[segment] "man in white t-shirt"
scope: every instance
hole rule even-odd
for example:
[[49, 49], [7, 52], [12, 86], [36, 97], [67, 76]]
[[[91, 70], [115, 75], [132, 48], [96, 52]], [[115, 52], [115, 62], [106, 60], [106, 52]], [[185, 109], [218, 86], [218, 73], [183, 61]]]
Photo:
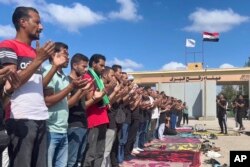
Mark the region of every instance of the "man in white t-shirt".
[[43, 167], [47, 165], [46, 157], [47, 149], [46, 145], [47, 137], [45, 120], [48, 118], [48, 110], [45, 104], [43, 94], [43, 80], [40, 69], [41, 64], [53, 54], [54, 50], [54, 42], [48, 42], [41, 48], [37, 46], [36, 50], [31, 47], [32, 41], [39, 40], [39, 35], [43, 28], [40, 21], [40, 17], [38, 11], [31, 7], [17, 7], [13, 13], [12, 20], [17, 32], [15, 39], [5, 40], [0, 43], [0, 63], [2, 66], [10, 68], [12, 72], [17, 72], [20, 83], [15, 86], [6, 83], [4, 87], [4, 96], [9, 96], [10, 102], [6, 109], [5, 107], [6, 115], [6, 129], [10, 138], [10, 143], [8, 148], [9, 154], [9, 167]]
[[156, 133], [157, 125], [159, 117], [160, 116], [158, 107], [156, 97], [157, 95], [155, 90], [154, 92], [151, 88], [147, 88], [147, 91], [149, 95], [151, 106], [152, 104], [151, 113], [152, 115], [151, 116], [150, 125], [148, 133], [148, 143], [149, 143], [154, 139], [156, 138]]

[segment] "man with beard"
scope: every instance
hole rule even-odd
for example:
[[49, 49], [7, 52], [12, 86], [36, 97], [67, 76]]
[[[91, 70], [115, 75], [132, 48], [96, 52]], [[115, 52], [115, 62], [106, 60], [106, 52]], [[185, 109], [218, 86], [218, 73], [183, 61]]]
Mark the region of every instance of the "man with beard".
[[[69, 105], [69, 117], [68, 121], [69, 125], [68, 134], [69, 150], [68, 163], [67, 167], [74, 167], [81, 166], [81, 163], [83, 159], [84, 151], [86, 147], [87, 139], [87, 123], [85, 109], [85, 96], [88, 90], [84, 91], [81, 89], [73, 89], [70, 94]], [[78, 53], [72, 57], [71, 62], [71, 71], [69, 77], [69, 81], [71, 82], [75, 79], [85, 74], [87, 70], [89, 60], [85, 55]]]
[[48, 167], [59, 167], [67, 165], [68, 155], [68, 138], [67, 134], [68, 126], [68, 114], [69, 116], [68, 100], [67, 98], [70, 92], [75, 88], [81, 88], [87, 84], [88, 80], [82, 80], [78, 78], [69, 83], [68, 77], [64, 74], [63, 69], [67, 67], [69, 62], [68, 55], [68, 46], [61, 42], [55, 42], [55, 53], [49, 60], [51, 64], [45, 67], [45, 72], [44, 70], [43, 75], [48, 75], [52, 70], [54, 66], [54, 60], [62, 58], [66, 58], [65, 63], [58, 67], [56, 71], [53, 76], [45, 90], [45, 102], [49, 109], [49, 119], [47, 120], [48, 142]]
[[[107, 111], [109, 103], [109, 99], [107, 95], [106, 96], [107, 92], [104, 87], [104, 84], [101, 78], [101, 75], [105, 68], [106, 57], [100, 54], [95, 54], [91, 56], [89, 63], [89, 68], [88, 73], [86, 73], [83, 77], [83, 78], [90, 79], [94, 79], [93, 90], [88, 93], [86, 97], [86, 100], [93, 100], [93, 104], [89, 106], [86, 110], [87, 115], [88, 127], [89, 131], [88, 136], [87, 150], [84, 162], [84, 167], [91, 167], [89, 166], [100, 167], [101, 165], [103, 160], [103, 156], [105, 148], [105, 139], [106, 135], [107, 125], [109, 122]], [[101, 98], [95, 98], [94, 96], [94, 92], [95, 90], [99, 90], [105, 93], [105, 95]]]
[[7, 81], [4, 87], [4, 94], [9, 96], [10, 102], [6, 108], [7, 114], [6, 129], [10, 137], [9, 151], [10, 167], [32, 167], [30, 166], [42, 167], [46, 166], [47, 141], [46, 124], [45, 120], [48, 118], [48, 110], [45, 104], [43, 96], [43, 82], [40, 66], [46, 60], [54, 53], [54, 42], [47, 42], [44, 46], [40, 48], [37, 41], [37, 46], [36, 50], [31, 47], [32, 41], [39, 40], [39, 35], [43, 28], [40, 21], [40, 17], [38, 12], [36, 9], [29, 7], [17, 7], [12, 16], [12, 20], [16, 30], [16, 35], [15, 39], [9, 40], [5, 40], [0, 43], [0, 65], [8, 67], [14, 72], [18, 72], [19, 84], [15, 86], [11, 85]]
[[[76, 167], [81, 166], [84, 156], [84, 154], [87, 142], [87, 135], [88, 133], [86, 115], [86, 108], [92, 104], [93, 100], [91, 99], [87, 101], [85, 101], [85, 97], [89, 91], [91, 91], [90, 87], [92, 86], [93, 80], [89, 81], [87, 85], [82, 89], [76, 89], [76, 88], [71, 91], [69, 101], [68, 99], [69, 111], [69, 117], [68, 121], [69, 125], [68, 133], [69, 151], [68, 162], [68, 166], [66, 167]], [[69, 76], [69, 82], [72, 82], [73, 80], [83, 76], [87, 71], [88, 63], [89, 59], [84, 55], [80, 53], [77, 53], [72, 57], [71, 62], [71, 71]], [[104, 95], [103, 94], [102, 92], [96, 91], [94, 95], [94, 98], [100, 98]]]

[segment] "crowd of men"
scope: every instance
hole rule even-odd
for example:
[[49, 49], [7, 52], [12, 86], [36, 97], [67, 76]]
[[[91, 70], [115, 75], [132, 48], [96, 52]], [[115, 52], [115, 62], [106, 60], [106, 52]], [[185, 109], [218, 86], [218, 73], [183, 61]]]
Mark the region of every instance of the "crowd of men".
[[[157, 138], [161, 140], [165, 134], [176, 134], [175, 128], [181, 125], [182, 113], [188, 124], [188, 108], [182, 101], [173, 97], [169, 97], [163, 92], [159, 92], [147, 87], [139, 86], [133, 82], [133, 77], [122, 71], [122, 67], [116, 64], [111, 67], [106, 66], [106, 57], [101, 54], [94, 54], [89, 58], [83, 54], [79, 53], [74, 54], [70, 61], [68, 52], [69, 46], [63, 42], [56, 42], [48, 41], [42, 47], [37, 41], [35, 50], [31, 45], [33, 41], [39, 40], [39, 35], [43, 29], [38, 11], [30, 7], [17, 7], [13, 14], [12, 20], [16, 30], [16, 35], [15, 39], [0, 41], [0, 72], [2, 111], [4, 111], [5, 119], [1, 118], [1, 124], [5, 125], [1, 132], [8, 132], [2, 134], [8, 141], [8, 155], [3, 156], [3, 160], [10, 167], [76, 167], [81, 166], [90, 167], [122, 166], [123, 161], [133, 158], [133, 154], [140, 152], [152, 141]], [[64, 69], [70, 65], [70, 74], [65, 74]], [[6, 148], [1, 145], [0, 154]], [[49, 65], [44, 65], [45, 60], [49, 60]]]

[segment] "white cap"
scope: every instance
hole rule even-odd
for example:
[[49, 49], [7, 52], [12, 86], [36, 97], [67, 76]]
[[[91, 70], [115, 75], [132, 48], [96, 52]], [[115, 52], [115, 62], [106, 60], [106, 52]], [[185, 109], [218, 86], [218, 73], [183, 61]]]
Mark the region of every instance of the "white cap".
[[134, 80], [134, 77], [132, 75], [128, 75], [128, 80]]

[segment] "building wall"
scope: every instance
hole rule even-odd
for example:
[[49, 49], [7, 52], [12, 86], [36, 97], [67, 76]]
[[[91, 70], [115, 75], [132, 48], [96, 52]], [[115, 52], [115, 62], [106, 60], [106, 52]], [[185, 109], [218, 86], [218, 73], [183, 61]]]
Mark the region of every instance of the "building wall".
[[201, 82], [169, 83], [158, 83], [156, 87], [159, 91], [164, 91], [167, 95], [175, 97], [182, 100], [186, 102], [189, 108], [189, 116], [192, 117], [198, 118], [199, 117], [213, 117], [213, 119], [216, 115], [216, 81], [201, 81]]
[[206, 111], [205, 109], [204, 112], [207, 112], [202, 114], [207, 116], [205, 117], [212, 117], [216, 118], [216, 94], [217, 96], [216, 87], [216, 81], [208, 81], [210, 80], [206, 81], [206, 97], [204, 97], [204, 100], [206, 100], [206, 105], [203, 107], [206, 107]]

